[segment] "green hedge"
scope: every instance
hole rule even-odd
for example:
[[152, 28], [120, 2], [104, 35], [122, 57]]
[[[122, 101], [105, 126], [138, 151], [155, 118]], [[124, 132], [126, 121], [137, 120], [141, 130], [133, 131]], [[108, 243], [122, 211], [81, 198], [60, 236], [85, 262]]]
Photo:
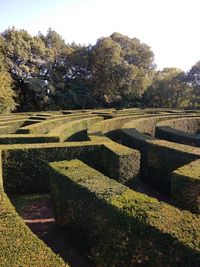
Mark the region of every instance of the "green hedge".
[[3, 116], [4, 117], [0, 116], [0, 124], [4, 123], [8, 123], [13, 122], [17, 120], [17, 121], [20, 120], [26, 120], [30, 118], [31, 117], [27, 114], [28, 115], [19, 115], [9, 114], [11, 115]]
[[2, 151], [0, 151], [0, 190], [3, 191], [3, 172], [2, 157]]
[[0, 135], [3, 135], [1, 134], [5, 135], [10, 134], [16, 131], [12, 128], [14, 127], [8, 126], [3, 126], [1, 127], [0, 128]]
[[176, 206], [180, 207], [180, 208], [189, 210], [195, 213], [200, 213], [200, 160], [197, 160], [190, 163], [179, 168], [172, 173], [171, 182], [171, 194], [173, 202]]
[[124, 125], [122, 131], [122, 144], [123, 144], [134, 149], [138, 149], [141, 153], [141, 170], [140, 175], [141, 179], [145, 181], [151, 185], [165, 193], [170, 194], [171, 178], [171, 172], [180, 167], [191, 162], [192, 161], [200, 158], [200, 149], [188, 146], [160, 140], [157, 140], [154, 138], [145, 134], [141, 133], [134, 128], [136, 123], [138, 124], [143, 122], [145, 125], [146, 120], [142, 119]]
[[55, 136], [48, 136], [44, 134], [42, 135], [43, 134], [38, 135], [34, 134], [13, 134], [11, 135], [0, 135], [0, 144], [27, 144], [42, 143], [55, 142], [59, 142], [59, 138]]
[[54, 136], [58, 137], [60, 142], [63, 142], [68, 138], [74, 134], [81, 131], [88, 129], [88, 127], [104, 119], [101, 117], [94, 116], [90, 117], [91, 116], [87, 115], [87, 118], [81, 118], [77, 119], [74, 121], [70, 121], [67, 123], [59, 126], [50, 131], [49, 131], [48, 135], [50, 136]]
[[[48, 192], [49, 188], [49, 178], [47, 170], [47, 166], [48, 162], [52, 161], [68, 159], [68, 160], [76, 158], [87, 159], [87, 163], [95, 167], [98, 162], [99, 165], [99, 159], [102, 158], [102, 154], [103, 148], [101, 144], [95, 144], [87, 142], [83, 142], [79, 143], [53, 144], [24, 145], [2, 147], [3, 171], [3, 176], [4, 188], [6, 192], [19, 194], [22, 193], [39, 193]], [[102, 163], [98, 166], [101, 170]]]
[[[89, 127], [88, 131], [88, 135], [91, 140], [97, 135], [103, 135], [108, 132], [118, 129], [120, 129], [123, 125], [123, 124], [133, 120], [136, 117], [134, 116], [125, 116], [123, 117], [119, 117], [106, 120], [102, 121], [101, 121], [95, 124], [90, 127]], [[138, 117], [137, 115], [136, 119]]]
[[20, 118], [17, 120], [11, 121], [13, 120], [6, 122], [2, 122], [0, 123], [0, 127], [12, 127], [12, 133], [13, 133], [27, 121], [26, 119], [20, 119]]
[[198, 215], [193, 215], [189, 212], [183, 212], [171, 206], [158, 201], [143, 194], [133, 191], [100, 173], [77, 160], [50, 163], [50, 187], [54, 202], [56, 219], [58, 224], [62, 227], [64, 235], [69, 236], [90, 254], [98, 267], [119, 267], [123, 266], [160, 267], [196, 267], [200, 265], [200, 221]]
[[57, 117], [52, 118], [51, 116], [50, 119], [41, 122], [36, 125], [32, 125], [24, 127], [21, 127], [18, 131], [18, 133], [27, 134], [27, 133], [32, 134], [43, 134], [47, 133], [54, 128], [63, 124], [63, 123], [67, 123], [74, 120], [80, 119], [80, 118], [88, 116], [87, 114], [80, 114], [76, 113], [78, 114], [65, 115], [61, 115]]
[[140, 166], [140, 153], [137, 151], [109, 141], [103, 145], [101, 142], [81, 142], [57, 144], [39, 144], [15, 145], [2, 147], [3, 161], [4, 185], [6, 192], [25, 193], [44, 192], [48, 192], [48, 177], [46, 169], [47, 162], [52, 161], [78, 158], [114, 179], [115, 179], [123, 183], [129, 183], [133, 184], [137, 183], [137, 178], [139, 174]]
[[158, 138], [164, 139], [170, 141], [189, 145], [196, 146], [200, 147], [200, 137], [195, 133], [198, 133], [200, 129], [200, 117], [190, 118], [184, 117], [186, 118], [182, 118], [170, 120], [165, 121], [157, 124], [155, 136]]
[[189, 117], [191, 118], [183, 117], [185, 118], [180, 118], [169, 120], [167, 120], [163, 122], [157, 124], [157, 126], [168, 126], [173, 128], [179, 130], [189, 133], [193, 134], [197, 133], [200, 129], [200, 117]]
[[103, 153], [102, 163], [103, 169], [102, 169], [104, 174], [124, 184], [129, 184], [133, 186], [137, 184], [140, 171], [140, 152], [134, 149], [131, 149], [111, 141], [104, 144]]
[[120, 182], [125, 184], [129, 184], [133, 186], [137, 183], [140, 171], [140, 155], [139, 151], [132, 149], [126, 147], [115, 142], [114, 142], [104, 135], [109, 132], [121, 128], [126, 121], [134, 120], [132, 116], [121, 118], [115, 118], [99, 122], [89, 127], [88, 132], [88, 137], [93, 141], [102, 142], [104, 145], [102, 164], [103, 166], [103, 173], [108, 176]]
[[[181, 114], [166, 114], [163, 115], [159, 114], [160, 115], [151, 114], [151, 117], [147, 118], [144, 115], [144, 118], [136, 118], [130, 122], [124, 125], [127, 125], [131, 128], [133, 128], [137, 130], [142, 133], [148, 134], [152, 136], [155, 136], [155, 131], [156, 125], [161, 124], [162, 121], [164, 124], [167, 119], [170, 124], [170, 121], [176, 119], [176, 120], [182, 118], [183, 116], [185, 120], [188, 117], [192, 119], [198, 118], [198, 114], [185, 114], [179, 113]], [[122, 126], [124, 127], [126, 126]]]
[[156, 138], [158, 138], [173, 142], [189, 145], [193, 146], [200, 147], [200, 136], [196, 134], [188, 133], [180, 130], [174, 129], [168, 126], [158, 126], [157, 125], [155, 134]]
[[33, 120], [37, 120], [39, 122], [46, 120], [47, 120], [48, 117], [44, 116], [40, 116], [34, 115], [36, 116], [32, 116], [28, 119]]

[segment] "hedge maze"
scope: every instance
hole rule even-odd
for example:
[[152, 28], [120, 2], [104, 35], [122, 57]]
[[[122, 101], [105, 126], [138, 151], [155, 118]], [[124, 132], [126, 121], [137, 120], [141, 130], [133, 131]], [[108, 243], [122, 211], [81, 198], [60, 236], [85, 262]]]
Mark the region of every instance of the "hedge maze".
[[[100, 267], [129, 267], [133, 266], [172, 267], [200, 267], [200, 111], [161, 109], [124, 109], [120, 110], [110, 109], [100, 110], [88, 110], [24, 113], [0, 115], [0, 140], [1, 162], [0, 197], [0, 238], [1, 242], [0, 257], [0, 266], [69, 266], [29, 230], [11, 204], [7, 195], [11, 193], [21, 194], [50, 192], [54, 205], [56, 222], [62, 229], [63, 235], [70, 239], [90, 256], [95, 266]], [[151, 191], [140, 191], [142, 183], [153, 189], [161, 196], [167, 196], [168, 201], [161, 201], [162, 197], [155, 198]]]

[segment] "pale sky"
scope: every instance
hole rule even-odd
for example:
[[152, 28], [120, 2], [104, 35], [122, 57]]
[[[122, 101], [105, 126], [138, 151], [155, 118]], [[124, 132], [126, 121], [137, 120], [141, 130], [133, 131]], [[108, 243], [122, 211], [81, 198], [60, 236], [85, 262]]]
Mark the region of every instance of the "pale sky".
[[94, 44], [98, 38], [108, 36], [115, 32], [119, 32], [132, 38], [137, 37], [140, 41], [145, 43], [150, 46], [155, 56], [155, 62], [160, 70], [165, 67], [177, 67], [186, 71], [200, 59], [200, 0], [0, 0], [0, 33], [9, 27], [14, 26], [18, 29], [25, 29], [31, 34], [36, 35], [39, 31], [46, 33], [47, 29], [50, 27], [56, 31], [69, 43], [73, 41], [83, 44]]

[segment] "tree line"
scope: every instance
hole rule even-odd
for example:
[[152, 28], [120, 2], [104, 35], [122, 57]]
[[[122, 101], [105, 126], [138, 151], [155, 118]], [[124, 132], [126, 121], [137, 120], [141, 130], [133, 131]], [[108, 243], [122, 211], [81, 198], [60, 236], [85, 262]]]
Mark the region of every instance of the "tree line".
[[120, 108], [131, 107], [170, 107], [174, 108], [179, 107], [198, 107], [200, 103], [200, 61], [195, 64], [187, 73], [177, 68], [166, 68], [161, 71], [157, 71], [154, 62], [154, 55], [149, 46], [143, 43], [137, 38], [130, 38], [119, 33], [113, 33], [111, 36], [98, 39], [95, 45], [82, 45], [74, 43], [66, 43], [58, 33], [50, 28], [45, 35], [40, 32], [35, 36], [31, 36], [26, 30], [18, 30], [13, 27], [6, 30], [0, 34], [0, 112], [19, 111], [30, 111], [91, 108], [112, 107]]

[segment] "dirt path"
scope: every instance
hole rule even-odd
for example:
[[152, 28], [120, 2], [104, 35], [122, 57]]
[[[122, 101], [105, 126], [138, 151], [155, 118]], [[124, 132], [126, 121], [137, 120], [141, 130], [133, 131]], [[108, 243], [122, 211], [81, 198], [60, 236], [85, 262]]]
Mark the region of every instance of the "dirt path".
[[55, 253], [60, 255], [63, 259], [73, 267], [95, 267], [77, 251], [69, 241], [66, 241], [62, 234], [61, 229], [56, 225], [53, 212], [52, 202], [50, 197], [47, 198], [37, 200], [33, 200], [22, 206], [19, 212], [24, 221], [29, 227], [32, 231], [34, 233], [48, 245]]

